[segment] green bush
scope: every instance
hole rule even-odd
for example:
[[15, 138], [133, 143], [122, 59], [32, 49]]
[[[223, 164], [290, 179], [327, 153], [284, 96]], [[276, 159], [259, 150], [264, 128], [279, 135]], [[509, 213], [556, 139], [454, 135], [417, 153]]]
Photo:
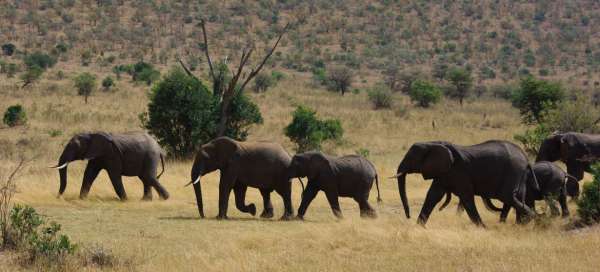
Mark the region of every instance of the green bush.
[[74, 78], [74, 83], [79, 95], [81, 95], [85, 97], [85, 101], [87, 104], [87, 100], [92, 91], [96, 88], [96, 77], [90, 73], [84, 72]]
[[31, 68], [36, 66], [45, 70], [46, 69], [51, 67], [55, 65], [57, 60], [53, 57], [47, 54], [39, 52], [34, 52], [34, 53], [27, 55], [23, 60], [25, 64], [28, 68]]
[[563, 100], [565, 96], [562, 86], [558, 83], [535, 79], [536, 78], [530, 76], [523, 78], [520, 82], [520, 88], [513, 93], [513, 105], [519, 109], [525, 122], [529, 123], [536, 122], [540, 122], [542, 112], [546, 109], [549, 108], [555, 107], [557, 103]]
[[538, 155], [539, 148], [544, 140], [549, 136], [551, 132], [548, 128], [543, 125], [538, 125], [531, 129], [527, 129], [523, 134], [515, 134], [514, 139], [519, 142], [523, 145], [525, 151], [532, 156]]
[[594, 178], [592, 182], [586, 183], [583, 186], [582, 194], [577, 201], [577, 212], [581, 220], [586, 224], [594, 224], [600, 222], [600, 165], [598, 163], [592, 167], [592, 174]]
[[132, 77], [133, 81], [140, 82], [144, 82], [149, 85], [150, 85], [155, 81], [160, 79], [160, 72], [155, 69], [153, 65], [142, 61], [140, 61], [131, 66], [127, 71]]
[[3, 44], [1, 48], [4, 55], [7, 56], [12, 56], [14, 53], [16, 49], [16, 46], [14, 44], [10, 43], [5, 43], [7, 44]]
[[412, 101], [415, 101], [419, 106], [424, 107], [428, 107], [432, 104], [434, 104], [440, 101], [442, 94], [442, 90], [433, 83], [423, 80], [418, 79], [414, 81], [411, 86], [411, 89], [409, 95]]
[[20, 105], [18, 104], [8, 107], [4, 114], [3, 120], [4, 124], [9, 125], [7, 126], [12, 127], [26, 124], [27, 120], [25, 109]]
[[[220, 105], [204, 84], [198, 80], [189, 76], [179, 68], [175, 68], [153, 87], [150, 94], [150, 100], [147, 113], [140, 116], [143, 126], [156, 136], [160, 144], [166, 148], [169, 153], [179, 157], [186, 157], [193, 154], [196, 146], [209, 141], [217, 136], [217, 125], [219, 121]], [[248, 134], [249, 127], [254, 124], [259, 124], [263, 121], [258, 107], [239, 91], [229, 107], [230, 113], [225, 135], [238, 140], [245, 140]]]
[[473, 84], [473, 79], [471, 75], [470, 71], [465, 69], [456, 67], [449, 70], [448, 71], [445, 77], [445, 79], [449, 82], [452, 87], [448, 93], [448, 96], [452, 98], [458, 99], [461, 105], [463, 104], [463, 100], [468, 96], [472, 88]]
[[320, 120], [316, 117], [316, 111], [304, 106], [298, 106], [293, 114], [293, 120], [285, 129], [285, 135], [293, 142], [297, 145], [296, 152], [304, 152], [310, 150], [320, 150], [322, 142], [329, 140], [340, 140], [343, 135], [343, 130], [340, 121], [336, 119]]
[[393, 102], [392, 98], [392, 94], [388, 87], [382, 84], [376, 84], [368, 93], [368, 97], [369, 101], [373, 104], [375, 109], [387, 108], [391, 108]]
[[268, 74], [263, 72], [264, 73], [259, 73], [254, 79], [254, 86], [253, 90], [256, 92], [266, 92], [268, 88], [269, 88], [274, 85], [274, 81], [271, 76], [271, 75]]
[[38, 66], [31, 66], [33, 67], [28, 67], [28, 68], [24, 73], [20, 75], [20, 79], [23, 81], [23, 87], [24, 87], [37, 81], [40, 79], [44, 71], [44, 69], [43, 69]]
[[105, 91], [111, 90], [109, 89], [114, 86], [114, 80], [109, 76], [108, 76], [103, 79], [101, 84]]

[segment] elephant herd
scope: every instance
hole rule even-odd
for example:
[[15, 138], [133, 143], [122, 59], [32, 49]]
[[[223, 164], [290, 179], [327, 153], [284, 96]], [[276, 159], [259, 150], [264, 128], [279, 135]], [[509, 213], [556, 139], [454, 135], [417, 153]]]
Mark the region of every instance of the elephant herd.
[[[546, 200], [553, 215], [559, 215], [554, 199], [559, 201], [563, 216], [569, 215], [565, 197], [577, 198], [579, 191], [579, 181], [583, 178], [583, 174], [600, 155], [600, 135], [570, 133], [554, 134], [543, 141], [534, 165], [530, 164], [526, 155], [520, 147], [507, 141], [493, 140], [470, 146], [463, 146], [441, 141], [423, 142], [413, 144], [405, 155], [393, 177], [397, 179], [400, 196], [406, 217], [410, 219], [410, 210], [406, 190], [406, 175], [416, 173], [432, 181], [417, 221], [424, 226], [436, 205], [446, 196], [440, 210], [447, 206], [453, 194], [459, 198], [459, 208], [464, 209], [474, 224], [484, 226], [475, 204], [475, 196], [481, 197], [488, 208], [501, 213], [500, 220], [504, 222], [510, 209], [516, 209], [516, 222], [523, 223], [535, 216], [535, 200]], [[319, 191], [323, 191], [335, 216], [342, 219], [342, 213], [338, 201], [338, 197], [351, 197], [358, 203], [361, 217], [376, 217], [376, 212], [368, 202], [370, 191], [375, 181], [379, 202], [379, 178], [374, 165], [366, 159], [357, 155], [337, 157], [329, 156], [317, 151], [306, 152], [292, 156], [279, 144], [267, 142], [239, 142], [226, 137], [219, 137], [199, 147], [191, 171], [191, 180], [200, 217], [204, 218], [201, 177], [216, 170], [220, 170], [218, 219], [226, 219], [229, 196], [233, 189], [236, 209], [256, 216], [256, 206], [252, 204], [246, 205], [245, 198], [247, 187], [258, 188], [263, 198], [263, 210], [260, 216], [268, 219], [274, 216], [270, 195], [274, 191], [282, 198], [284, 205], [283, 221], [294, 218], [291, 196], [291, 181], [305, 177], [309, 180], [303, 193], [296, 218], [303, 219], [308, 207]], [[162, 199], [167, 199], [170, 195], [158, 181], [164, 170], [164, 153], [152, 136], [142, 132], [119, 134], [98, 132], [76, 134], [66, 145], [55, 168], [59, 169], [60, 183], [59, 196], [64, 192], [67, 184], [67, 165], [74, 160], [88, 160], [80, 192], [80, 198], [85, 198], [99, 172], [103, 169], [107, 171], [115, 191], [121, 200], [127, 199], [121, 176], [138, 176], [142, 182], [144, 189], [143, 200], [152, 200], [152, 187], [156, 190]], [[553, 162], [562, 160], [567, 166], [567, 174]], [[491, 198], [503, 202], [503, 208], [494, 207]], [[158, 162], [162, 164], [162, 172], [157, 175]]]

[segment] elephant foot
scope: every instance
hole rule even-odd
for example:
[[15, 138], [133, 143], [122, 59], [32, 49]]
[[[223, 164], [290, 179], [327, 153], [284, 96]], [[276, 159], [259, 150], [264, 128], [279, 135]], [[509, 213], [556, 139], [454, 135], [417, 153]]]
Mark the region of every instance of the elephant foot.
[[144, 201], [152, 201], [153, 198], [152, 195], [146, 195], [144, 196], [143, 196], [141, 200]]
[[168, 192], [164, 192], [166, 193], [160, 194], [160, 198], [163, 200], [165, 200], [169, 199], [170, 196]]
[[256, 206], [253, 204], [251, 204], [247, 206], [247, 212], [249, 213], [253, 216], [257, 215], [256, 214]]
[[217, 218], [215, 219], [220, 220], [226, 220], [229, 218], [225, 215], [219, 215], [215, 217]]
[[303, 215], [296, 215], [298, 216], [294, 217], [294, 220], [303, 221], [304, 221], [304, 219]]
[[291, 214], [285, 214], [279, 219], [282, 221], [290, 221], [294, 219], [293, 215]]
[[262, 218], [266, 218], [266, 219], [274, 217], [273, 209], [266, 209], [265, 211], [264, 209], [260, 216]]
[[366, 218], [373, 219], [377, 218], [377, 215], [375, 211], [365, 211], [360, 213], [361, 218]]

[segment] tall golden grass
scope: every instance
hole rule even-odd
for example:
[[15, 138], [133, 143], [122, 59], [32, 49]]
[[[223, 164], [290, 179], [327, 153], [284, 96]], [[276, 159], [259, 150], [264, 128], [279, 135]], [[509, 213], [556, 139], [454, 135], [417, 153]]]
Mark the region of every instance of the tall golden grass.
[[[232, 196], [228, 221], [216, 221], [218, 173], [210, 174], [203, 182], [207, 219], [199, 220], [191, 187], [182, 188], [189, 177], [191, 161], [168, 161], [161, 182], [171, 194], [171, 199], [163, 201], [142, 202], [142, 185], [137, 178], [125, 178], [124, 182], [130, 201], [119, 202], [105, 173], [101, 174], [96, 181], [87, 200], [78, 200], [84, 162], [73, 163], [69, 169], [69, 182], [65, 196], [57, 199], [58, 173], [46, 167], [56, 163], [63, 145], [75, 132], [101, 130], [116, 132], [140, 130], [138, 115], [146, 109], [148, 86], [129, 86], [126, 80], [118, 82], [119, 90], [115, 92], [95, 92], [86, 105], [68, 80], [59, 81], [45, 80], [29, 89], [17, 89], [13, 81], [0, 82], [0, 110], [18, 102], [26, 107], [29, 121], [27, 126], [0, 129], [0, 162], [3, 170], [14, 164], [21, 152], [36, 159], [19, 175], [16, 202], [31, 205], [48, 218], [62, 224], [65, 232], [82, 245], [102, 244], [120, 258], [130, 260], [131, 266], [112, 268], [118, 270], [163, 271], [540, 271], [597, 271], [600, 260], [600, 231], [596, 228], [577, 231], [562, 230], [567, 219], [554, 219], [549, 226], [516, 226], [512, 213], [507, 224], [498, 223], [498, 215], [487, 211], [478, 203], [479, 210], [488, 228], [483, 230], [472, 225], [465, 214], [457, 215], [452, 208], [433, 213], [425, 229], [404, 217], [395, 181], [381, 179], [383, 204], [375, 204], [374, 195], [370, 198], [379, 215], [378, 220], [359, 219], [358, 205], [353, 200], [341, 199], [345, 220], [335, 220], [323, 194], [319, 194], [307, 212], [305, 221], [284, 222], [254, 218], [235, 210]], [[393, 110], [374, 111], [364, 93], [341, 95], [308, 87], [306, 78], [292, 76], [278, 86], [263, 94], [252, 94], [252, 99], [259, 105], [265, 124], [252, 128], [249, 140], [268, 140], [282, 143], [291, 153], [294, 145], [283, 135], [283, 129], [290, 121], [295, 105], [302, 104], [315, 108], [320, 116], [340, 118], [345, 131], [342, 145], [327, 144], [325, 151], [338, 155], [355, 153], [359, 149], [367, 149], [381, 177], [391, 176], [409, 146], [416, 141], [444, 140], [467, 145], [490, 139], [512, 140], [513, 134], [523, 129], [517, 112], [508, 102], [485, 99], [467, 102], [462, 108], [454, 101], [446, 101], [429, 109], [414, 108], [406, 97], [395, 93]], [[419, 210], [430, 183], [413, 174], [409, 178], [407, 190], [414, 215]], [[10, 256], [1, 253], [2, 270], [10, 271], [20, 269]], [[257, 190], [249, 188], [247, 200], [262, 209], [262, 200]], [[276, 218], [282, 214], [282, 200], [273, 193]], [[293, 200], [296, 209], [300, 200], [300, 186], [294, 182]]]

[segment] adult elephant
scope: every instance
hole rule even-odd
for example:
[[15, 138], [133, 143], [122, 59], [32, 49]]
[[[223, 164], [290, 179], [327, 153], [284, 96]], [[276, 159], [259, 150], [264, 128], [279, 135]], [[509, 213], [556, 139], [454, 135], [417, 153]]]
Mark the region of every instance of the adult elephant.
[[277, 144], [268, 142], [239, 142], [227, 137], [219, 137], [201, 146], [196, 155], [191, 172], [191, 180], [188, 184], [193, 184], [199, 213], [202, 218], [204, 218], [203, 204], [201, 186], [201, 177], [216, 170], [220, 170], [219, 197], [219, 211], [217, 219], [227, 219], [228, 198], [233, 189], [236, 206], [240, 211], [256, 215], [256, 208], [254, 204], [245, 205], [245, 195], [248, 186], [259, 189], [263, 198], [264, 210], [260, 217], [267, 218], [273, 217], [273, 209], [270, 198], [270, 193], [275, 190], [283, 199], [285, 210], [281, 219], [285, 220], [293, 218], [291, 198], [291, 183], [287, 173], [291, 160], [290, 156], [283, 147]]
[[567, 133], [553, 134], [544, 140], [541, 145], [538, 154], [536, 158], [536, 162], [543, 161], [548, 161], [552, 162], [560, 160], [566, 164], [567, 168], [567, 173], [576, 179], [567, 181], [567, 195], [577, 199], [579, 192], [579, 186], [578, 181], [583, 179], [584, 172], [589, 172], [591, 164], [600, 158], [600, 135], [571, 132]]
[[[86, 198], [93, 183], [101, 170], [106, 170], [116, 193], [121, 200], [126, 200], [127, 196], [122, 183], [122, 176], [138, 176], [145, 186], [143, 200], [152, 200], [152, 188], [154, 188], [162, 199], [169, 199], [169, 194], [159, 182], [159, 178], [164, 172], [164, 165], [163, 152], [156, 140], [146, 133], [142, 132], [134, 132], [119, 134], [114, 134], [103, 132], [95, 132], [93, 133], [81, 133], [73, 136], [65, 147], [59, 159], [57, 166], [51, 167], [59, 169], [60, 182], [59, 195], [63, 194], [67, 185], [67, 165], [76, 160], [88, 160], [80, 192], [80, 198]], [[159, 160], [162, 165], [162, 172], [156, 176]]]
[[296, 177], [308, 177], [308, 181], [307, 186], [302, 198], [297, 217], [302, 220], [308, 207], [319, 191], [324, 191], [328, 201], [335, 216], [339, 218], [343, 218], [337, 197], [352, 197], [359, 205], [360, 213], [361, 217], [376, 217], [376, 211], [369, 205], [368, 200], [371, 188], [374, 180], [376, 182], [378, 197], [378, 202], [381, 201], [379, 190], [378, 177], [374, 165], [369, 161], [363, 157], [356, 155], [351, 155], [339, 157], [328, 156], [318, 151], [313, 151], [294, 155], [289, 168], [289, 176], [293, 178]]
[[[551, 216], [558, 216], [559, 212], [554, 200], [557, 199], [561, 208], [561, 212], [563, 217], [569, 216], [569, 212], [566, 200], [565, 184], [569, 180], [575, 179], [563, 170], [551, 162], [544, 161], [533, 164], [533, 171], [538, 184], [539, 184], [540, 190], [531, 187], [532, 181], [528, 182], [525, 199], [525, 204], [535, 210], [535, 201], [544, 200], [550, 208]], [[501, 212], [500, 218], [500, 222], [505, 222], [511, 206], [504, 204], [502, 208], [496, 208], [489, 198], [483, 198], [484, 203], [488, 209], [492, 211]], [[447, 193], [445, 201], [440, 208], [440, 211], [447, 206], [451, 198], [451, 194]], [[535, 177], [529, 174], [527, 179], [532, 179]], [[459, 211], [462, 206], [459, 202]]]
[[[421, 173], [424, 179], [433, 179], [418, 219], [418, 224], [425, 225], [433, 208], [442, 198], [446, 192], [450, 192], [458, 196], [473, 223], [480, 226], [484, 226], [475, 205], [474, 196], [478, 195], [490, 199], [498, 199], [505, 203], [508, 203], [524, 215], [534, 216], [535, 212], [524, 204], [522, 200], [525, 194], [528, 171], [532, 171], [525, 153], [517, 146], [509, 142], [494, 140], [471, 146], [460, 146], [445, 142], [426, 142], [413, 144], [398, 167], [396, 175], [401, 199], [407, 218], [410, 218], [410, 211], [406, 193], [406, 174]], [[539, 189], [534, 178], [532, 187]]]

